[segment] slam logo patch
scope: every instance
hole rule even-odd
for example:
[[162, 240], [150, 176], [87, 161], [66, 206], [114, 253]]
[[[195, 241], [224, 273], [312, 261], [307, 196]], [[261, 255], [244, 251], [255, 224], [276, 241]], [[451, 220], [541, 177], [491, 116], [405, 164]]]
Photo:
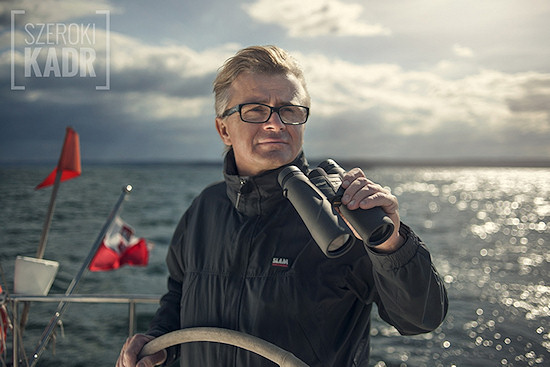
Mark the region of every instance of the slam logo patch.
[[288, 258], [274, 257], [272, 261], [272, 266], [279, 267], [288, 268], [289, 266], [289, 260]]

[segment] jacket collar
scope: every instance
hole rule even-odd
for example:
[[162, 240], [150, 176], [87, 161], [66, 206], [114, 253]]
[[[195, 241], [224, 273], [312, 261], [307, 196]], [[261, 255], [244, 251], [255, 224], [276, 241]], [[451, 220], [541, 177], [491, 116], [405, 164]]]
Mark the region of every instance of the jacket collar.
[[286, 199], [278, 182], [278, 173], [285, 167], [291, 165], [295, 165], [305, 173], [308, 171], [308, 164], [302, 150], [293, 162], [273, 170], [267, 171], [261, 174], [254, 176], [239, 176], [236, 166], [233, 149], [227, 152], [224, 162], [224, 176], [227, 187], [227, 194], [233, 205], [238, 211], [245, 215], [251, 216], [269, 213], [274, 207]]

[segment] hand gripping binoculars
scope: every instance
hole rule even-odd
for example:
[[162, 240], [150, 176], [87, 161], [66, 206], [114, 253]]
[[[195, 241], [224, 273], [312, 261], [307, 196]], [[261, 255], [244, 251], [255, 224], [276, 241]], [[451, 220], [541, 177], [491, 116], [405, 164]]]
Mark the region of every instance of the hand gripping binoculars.
[[296, 166], [287, 166], [278, 174], [278, 181], [283, 190], [284, 196], [288, 198], [299, 214], [315, 241], [326, 256], [332, 258], [342, 256], [353, 246], [352, 231], [339, 216], [336, 210], [337, 207], [341, 213], [361, 237], [366, 245], [370, 247], [375, 247], [386, 241], [394, 231], [394, 224], [380, 206], [366, 210], [362, 209], [351, 210], [345, 205], [341, 205], [341, 199], [345, 190], [341, 186], [343, 176], [345, 172], [334, 160], [329, 159], [320, 163], [318, 167], [310, 172], [307, 176]]

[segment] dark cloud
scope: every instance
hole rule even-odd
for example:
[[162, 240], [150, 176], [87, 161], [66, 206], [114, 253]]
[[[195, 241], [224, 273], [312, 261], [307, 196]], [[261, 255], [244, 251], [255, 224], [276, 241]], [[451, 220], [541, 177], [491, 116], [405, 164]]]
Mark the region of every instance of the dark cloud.
[[[213, 126], [213, 112], [191, 118], [155, 117], [155, 111], [151, 111], [151, 115], [130, 113], [133, 103], [147, 103], [147, 93], [184, 98], [190, 96], [210, 94], [210, 83], [206, 83], [207, 76], [186, 79], [172, 78], [173, 82], [169, 84], [170, 76], [155, 79], [152, 74], [132, 73], [113, 74], [111, 91], [96, 91], [92, 83], [81, 78], [70, 79], [38, 78], [26, 79], [26, 91], [15, 91], [5, 90], [1, 92], [0, 162], [23, 160], [39, 161], [43, 160], [56, 161], [66, 126], [72, 126], [80, 133], [83, 159], [120, 161], [133, 160], [217, 158], [219, 150], [215, 145], [219, 141]], [[128, 94], [138, 93], [137, 99], [127, 99]], [[3, 78], [6, 85], [10, 81]], [[212, 148], [204, 149], [205, 145]]]
[[420, 122], [416, 119], [400, 121], [400, 125], [406, 125], [412, 128], [412, 132], [405, 134], [396, 133], [395, 124], [383, 120], [386, 113], [383, 108], [375, 107], [363, 113], [350, 113], [328, 119], [321, 117], [311, 118], [306, 129], [306, 150], [311, 157], [324, 159], [329, 151], [333, 158], [379, 161], [435, 161], [474, 160], [507, 161], [534, 159], [547, 159], [550, 155], [550, 148], [547, 143], [550, 139], [550, 131], [528, 131], [517, 126], [504, 126], [495, 130], [484, 125], [473, 125], [460, 120], [449, 120], [428, 132], [421, 129], [415, 132], [413, 127]]
[[[340, 33], [300, 40], [250, 17], [244, 7], [209, 1], [191, 5], [187, 2], [160, 9], [153, 3], [120, 2], [126, 9], [112, 14], [110, 91], [98, 91], [94, 88], [105, 78], [104, 45], [98, 44], [97, 78], [16, 78], [17, 85], [25, 85], [26, 91], [10, 91], [9, 12], [16, 2], [0, 3], [0, 82], [5, 88], [0, 91], [0, 162], [28, 160], [57, 160], [66, 125], [72, 125], [80, 134], [84, 160], [219, 159], [223, 148], [214, 129], [212, 83], [217, 67], [240, 46], [231, 42], [236, 39], [243, 44], [278, 43], [292, 52], [305, 66], [313, 101], [311, 118], [306, 129], [306, 149], [311, 156], [323, 156], [328, 150], [341, 157], [377, 157], [390, 159], [448, 157], [550, 156], [549, 86], [547, 44], [540, 40], [546, 36], [548, 7], [534, 11], [521, 6], [522, 17], [513, 18], [521, 33], [510, 27], [504, 28], [508, 7], [493, 17], [476, 9], [492, 9], [493, 3], [468, 7], [462, 4], [444, 9], [420, 0], [404, 12], [395, 12], [395, 4], [383, 3], [370, 7], [367, 16], [353, 18], [357, 24], [372, 25], [372, 17], [392, 31], [392, 37], [341, 37]], [[71, 21], [91, 12], [101, 4], [110, 6], [108, 2], [48, 1], [40, 2], [25, 0], [17, 4], [28, 10], [18, 21]], [[457, 60], [452, 46], [458, 44], [471, 51], [469, 58]], [[271, 9], [282, 4], [255, 1], [247, 4], [247, 9], [261, 3]], [[419, 15], [430, 14], [428, 21], [418, 23]], [[22, 45], [18, 45], [21, 53], [16, 65], [21, 73]], [[222, 19], [214, 26], [211, 19]], [[496, 31], [487, 35], [486, 28]], [[465, 18], [470, 26], [464, 29]]]
[[122, 93], [125, 92], [143, 92], [152, 91], [174, 97], [180, 97], [185, 98], [201, 96], [208, 97], [212, 97], [212, 82], [216, 74], [212, 73], [199, 76], [183, 77], [177, 75], [173, 72], [154, 69], [145, 70], [141, 69], [139, 70], [120, 70], [113, 74], [111, 79], [113, 91]]
[[521, 86], [523, 90], [523, 96], [516, 98], [511, 98], [507, 100], [508, 105], [511, 111], [516, 112], [543, 112], [547, 114], [547, 122], [550, 123], [550, 77], [545, 78], [533, 78], [528, 80]]

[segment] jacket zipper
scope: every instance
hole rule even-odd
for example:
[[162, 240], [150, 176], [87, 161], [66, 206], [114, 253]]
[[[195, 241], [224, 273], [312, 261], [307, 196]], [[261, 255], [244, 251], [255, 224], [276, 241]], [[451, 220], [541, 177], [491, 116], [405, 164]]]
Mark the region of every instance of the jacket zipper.
[[244, 186], [247, 182], [246, 179], [242, 178], [240, 178], [240, 185], [239, 189], [237, 193], [236, 203], [235, 204], [235, 208], [238, 210], [239, 205], [242, 193], [241, 192]]
[[[237, 315], [236, 319], [235, 330], [239, 330], [240, 321], [242, 313], [243, 307], [243, 301], [244, 295], [247, 279], [248, 271], [250, 264], [250, 257], [255, 236], [258, 229], [259, 222], [260, 220], [258, 215], [254, 220], [252, 227], [248, 235], [249, 237], [246, 243], [248, 246], [246, 250], [247, 253], [246, 262], [244, 265], [244, 271], [242, 277], [241, 286], [239, 292], [239, 303], [237, 307]], [[234, 365], [237, 366], [237, 357], [238, 353], [235, 351], [234, 358]]]
[[[246, 254], [246, 261], [243, 265], [243, 270], [241, 282], [239, 292], [239, 299], [237, 309], [237, 316], [235, 322], [235, 329], [238, 330], [240, 322], [243, 305], [244, 290], [246, 285], [248, 270], [250, 263], [250, 254], [252, 247], [259, 220], [257, 217], [251, 225], [250, 233], [247, 234], [248, 238], [246, 242], [247, 243]], [[237, 195], [235, 205], [235, 207], [238, 211], [241, 198], [242, 195], [244, 195], [243, 190], [244, 186], [247, 184], [248, 180], [243, 177], [239, 177], [240, 185]], [[238, 353], [235, 350], [234, 357], [234, 365], [238, 364], [237, 363], [237, 357]]]

